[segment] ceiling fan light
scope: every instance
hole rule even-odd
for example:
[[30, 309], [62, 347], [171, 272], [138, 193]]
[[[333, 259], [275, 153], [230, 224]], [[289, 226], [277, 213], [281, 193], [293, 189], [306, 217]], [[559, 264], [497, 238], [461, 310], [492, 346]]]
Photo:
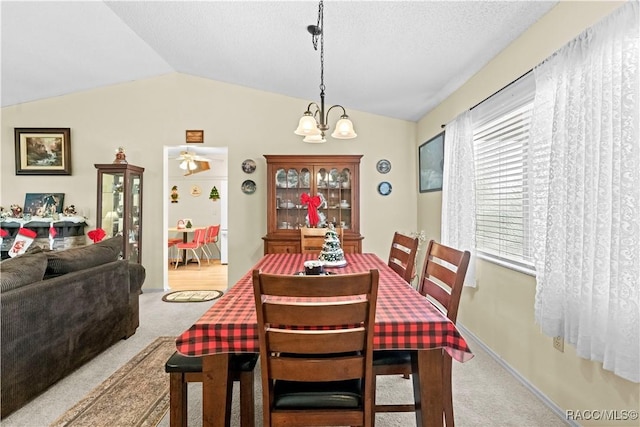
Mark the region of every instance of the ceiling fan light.
[[325, 143], [326, 141], [325, 136], [320, 133], [316, 135], [307, 135], [303, 140], [303, 142], [312, 143]]
[[358, 137], [354, 130], [353, 124], [346, 115], [343, 115], [337, 123], [334, 131], [331, 136], [337, 139], [352, 139]]
[[320, 131], [317, 126], [317, 122], [315, 118], [311, 114], [309, 111], [306, 111], [300, 120], [297, 129], [293, 132], [297, 135], [303, 136], [312, 135], [319, 135]]
[[184, 170], [187, 170], [188, 166], [188, 162], [187, 160], [183, 160], [180, 164], [179, 167]]
[[198, 167], [194, 160], [189, 160], [188, 165], [189, 170], [194, 170]]

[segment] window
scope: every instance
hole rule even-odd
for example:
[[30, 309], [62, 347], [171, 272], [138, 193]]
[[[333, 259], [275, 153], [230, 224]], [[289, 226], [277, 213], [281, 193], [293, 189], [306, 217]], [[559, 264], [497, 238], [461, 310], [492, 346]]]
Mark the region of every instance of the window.
[[476, 179], [476, 245], [478, 252], [488, 258], [519, 269], [532, 269], [532, 256], [528, 229], [530, 204], [529, 206], [527, 155], [534, 90], [533, 75], [529, 73], [473, 109], [474, 144]]

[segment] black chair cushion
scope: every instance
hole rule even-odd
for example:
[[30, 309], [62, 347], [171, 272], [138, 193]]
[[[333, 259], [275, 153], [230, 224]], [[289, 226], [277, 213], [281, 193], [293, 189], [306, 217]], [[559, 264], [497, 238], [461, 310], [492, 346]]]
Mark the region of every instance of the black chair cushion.
[[329, 408], [359, 408], [362, 403], [362, 393], [359, 379], [354, 380], [327, 382], [314, 382], [276, 381], [274, 387], [274, 408], [279, 409]]
[[410, 364], [411, 362], [411, 355], [412, 351], [408, 350], [377, 350], [373, 352], [373, 366], [387, 365]]
[[[202, 357], [185, 356], [177, 352], [175, 352], [168, 360], [165, 365], [165, 372], [202, 372]], [[257, 353], [239, 353], [237, 354], [233, 354], [230, 359], [230, 371], [253, 371], [259, 356]]]

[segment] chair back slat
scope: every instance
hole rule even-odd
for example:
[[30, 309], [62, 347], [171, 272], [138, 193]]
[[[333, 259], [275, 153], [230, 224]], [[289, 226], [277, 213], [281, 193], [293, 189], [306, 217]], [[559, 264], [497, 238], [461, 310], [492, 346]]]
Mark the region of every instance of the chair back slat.
[[346, 274], [319, 276], [276, 275], [265, 273], [261, 273], [263, 280], [262, 288], [265, 295], [297, 297], [329, 297], [340, 296], [359, 295], [368, 293], [369, 281], [368, 277], [361, 274]]
[[452, 322], [456, 322], [458, 309], [464, 280], [468, 267], [470, 256], [469, 251], [461, 251], [435, 242], [431, 240], [428, 245], [419, 286], [418, 291], [423, 295], [430, 299], [438, 301], [441, 306], [440, 308]]
[[329, 359], [321, 358], [315, 359], [311, 358], [299, 359], [301, 358], [283, 357], [271, 359], [269, 368], [273, 378], [290, 381], [338, 381], [348, 379], [355, 379], [364, 377], [365, 366], [361, 357], [355, 356], [346, 356]]
[[317, 331], [293, 334], [275, 331], [267, 331], [267, 337], [271, 350], [278, 352], [285, 352], [313, 354], [321, 354], [326, 353], [326, 349], [323, 343], [327, 340], [331, 340], [336, 353], [342, 353], [358, 351], [364, 346], [366, 338], [366, 331], [362, 328], [349, 331], [320, 333]]
[[415, 260], [419, 242], [417, 238], [414, 238], [395, 232], [392, 242], [388, 261], [388, 265], [401, 277], [406, 281], [410, 282], [414, 273]]
[[[266, 301], [263, 306], [265, 317], [271, 323], [278, 325], [296, 325], [304, 327], [325, 326], [337, 326], [359, 323], [368, 310], [368, 301], [362, 301], [345, 301], [344, 305], [336, 305], [336, 303], [318, 305], [312, 308], [308, 305], [289, 304], [270, 301]], [[309, 317], [309, 312], [313, 312], [313, 318]]]

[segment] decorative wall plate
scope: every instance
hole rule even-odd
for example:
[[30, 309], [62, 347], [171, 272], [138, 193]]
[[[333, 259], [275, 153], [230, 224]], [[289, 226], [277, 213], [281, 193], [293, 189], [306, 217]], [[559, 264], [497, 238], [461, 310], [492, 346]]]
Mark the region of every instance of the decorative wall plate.
[[390, 183], [386, 181], [382, 181], [378, 186], [378, 191], [380, 195], [386, 196], [390, 194], [392, 190], [392, 187]]
[[256, 185], [254, 181], [252, 180], [245, 180], [242, 184], [241, 188], [244, 194], [253, 194], [256, 190]]
[[250, 159], [246, 159], [242, 164], [242, 169], [244, 172], [249, 174], [254, 172], [256, 169], [256, 164], [254, 160]]
[[384, 159], [377, 161], [376, 167], [378, 172], [382, 174], [384, 174], [388, 173], [391, 169], [391, 164], [388, 160]]

